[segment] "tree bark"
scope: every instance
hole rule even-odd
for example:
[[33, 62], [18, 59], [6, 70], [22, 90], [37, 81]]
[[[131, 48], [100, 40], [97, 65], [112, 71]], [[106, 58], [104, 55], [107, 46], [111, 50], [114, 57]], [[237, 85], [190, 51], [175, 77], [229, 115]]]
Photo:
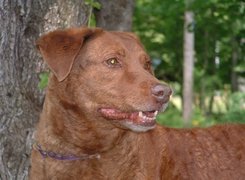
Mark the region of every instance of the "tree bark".
[[134, 0], [120, 0], [114, 1], [102, 0], [98, 0], [98, 1], [101, 5], [101, 9], [99, 10], [95, 10], [96, 24], [99, 27], [101, 27], [108, 30], [130, 31], [131, 31], [132, 25], [132, 20], [134, 5], [135, 4]]
[[236, 64], [237, 66], [238, 58], [238, 48], [237, 43], [235, 37], [232, 40], [232, 56], [231, 61], [232, 59], [231, 67], [232, 65], [231, 72], [231, 86], [232, 92], [234, 92], [238, 91], [238, 79], [237, 74], [235, 70]]
[[[208, 64], [209, 52], [209, 48], [208, 50], [209, 46], [208, 40], [209, 38], [209, 34], [207, 30], [205, 30], [204, 33], [204, 56], [203, 54], [204, 59], [203, 62], [204, 76], [206, 76], [206, 72]], [[201, 82], [200, 97], [200, 105], [199, 107], [205, 116], [206, 116], [207, 112], [206, 103], [205, 104], [206, 94], [206, 84], [205, 82]]]
[[32, 141], [34, 126], [38, 119], [42, 106], [44, 92], [38, 89], [38, 74], [45, 69], [44, 64], [35, 48], [35, 40], [43, 33], [54, 29], [75, 26], [79, 26], [87, 23], [88, 9], [81, 0], [66, 1], [64, 0], [38, 0], [34, 1], [30, 0], [0, 0], [0, 89], [0, 180], [7, 180], [18, 179], [16, 180], [28, 179], [29, 157]]
[[191, 122], [192, 112], [193, 91], [193, 76], [194, 56], [194, 33], [193, 28], [194, 16], [192, 11], [186, 10], [185, 13], [184, 33], [184, 50], [183, 55], [184, 53], [183, 74], [183, 113], [184, 125], [189, 126]]

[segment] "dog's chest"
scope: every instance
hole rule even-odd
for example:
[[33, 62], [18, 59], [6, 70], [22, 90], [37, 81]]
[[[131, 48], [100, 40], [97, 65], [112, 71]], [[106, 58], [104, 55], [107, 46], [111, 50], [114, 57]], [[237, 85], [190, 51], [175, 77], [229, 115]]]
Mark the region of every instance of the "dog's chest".
[[100, 165], [102, 174], [105, 176], [105, 179], [114, 179], [137, 180], [146, 180], [151, 179], [158, 180], [160, 177], [161, 161], [158, 154], [155, 152], [153, 147], [149, 149], [147, 148], [141, 147], [141, 149], [136, 148], [130, 149], [125, 150], [123, 153], [115, 156], [111, 155], [107, 155], [106, 157], [102, 157], [99, 163]]
[[59, 165], [52, 166], [52, 171], [49, 170], [48, 177], [55, 177], [61, 180], [81, 180], [79, 179], [88, 180], [94, 179], [99, 180], [113, 180], [117, 179], [130, 180], [146, 180], [150, 179], [159, 180], [159, 172], [155, 166], [151, 162], [147, 161], [136, 161], [135, 157], [128, 161], [126, 160], [122, 161], [113, 159], [103, 159], [103, 157], [98, 160], [89, 160], [85, 162], [65, 162]]

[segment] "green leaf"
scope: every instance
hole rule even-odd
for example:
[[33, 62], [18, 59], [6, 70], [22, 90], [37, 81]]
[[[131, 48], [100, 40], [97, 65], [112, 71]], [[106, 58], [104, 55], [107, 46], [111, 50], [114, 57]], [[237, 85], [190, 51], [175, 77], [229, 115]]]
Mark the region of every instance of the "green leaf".
[[98, 10], [101, 9], [101, 4], [98, 2], [92, 2], [91, 5], [92, 7], [98, 9]]
[[92, 7], [93, 8], [95, 8], [99, 10], [100, 8], [101, 10], [101, 4], [99, 2], [92, 0], [85, 0], [85, 4]]
[[93, 13], [92, 13], [90, 17], [89, 18], [88, 27], [96, 27], [96, 19]]
[[45, 89], [43, 88], [47, 87], [49, 74], [48, 72], [42, 72], [44, 73], [40, 73], [39, 76], [40, 80], [38, 86], [39, 89]]
[[238, 73], [242, 73], [245, 72], [245, 62], [244, 64], [238, 65], [234, 68], [234, 71]]

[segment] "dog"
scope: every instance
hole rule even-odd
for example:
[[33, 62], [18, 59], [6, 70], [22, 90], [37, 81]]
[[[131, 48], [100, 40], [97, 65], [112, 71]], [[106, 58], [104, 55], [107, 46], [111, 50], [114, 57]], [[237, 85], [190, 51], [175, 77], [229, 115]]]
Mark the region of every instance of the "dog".
[[166, 84], [162, 83], [154, 77], [150, 59], [136, 35], [128, 32], [111, 32], [96, 28], [73, 28], [54, 31], [42, 36], [37, 42], [37, 47], [51, 70], [44, 105], [37, 128], [31, 158], [30, 180], [37, 180], [178, 180], [245, 180], [245, 125], [231, 125], [215, 126], [210, 128], [178, 129], [169, 128], [157, 125], [155, 120], [158, 113], [165, 110], [172, 92], [171, 88]]

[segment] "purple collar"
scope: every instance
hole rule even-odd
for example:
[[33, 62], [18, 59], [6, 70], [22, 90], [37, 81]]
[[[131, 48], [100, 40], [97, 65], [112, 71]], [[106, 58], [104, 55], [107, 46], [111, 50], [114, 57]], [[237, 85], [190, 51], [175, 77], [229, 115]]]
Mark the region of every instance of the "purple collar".
[[67, 155], [60, 154], [50, 151], [43, 150], [41, 146], [39, 144], [35, 143], [33, 145], [33, 149], [37, 150], [41, 155], [43, 158], [47, 158], [47, 157], [57, 160], [63, 161], [68, 160], [66, 161], [82, 160], [95, 159], [99, 159], [100, 157], [100, 155], [98, 154], [91, 154], [93, 155], [85, 154], [81, 155], [83, 156]]

